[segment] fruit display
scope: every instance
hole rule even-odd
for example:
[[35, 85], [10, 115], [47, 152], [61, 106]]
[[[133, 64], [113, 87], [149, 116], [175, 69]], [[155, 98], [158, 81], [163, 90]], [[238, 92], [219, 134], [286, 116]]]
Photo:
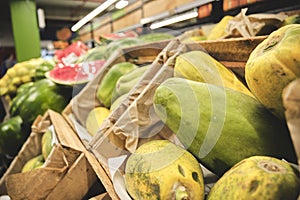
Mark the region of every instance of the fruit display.
[[245, 85], [245, 84], [241, 82], [233, 72], [228, 69], [223, 65], [208, 54], [202, 51], [189, 51], [189, 52], [179, 55], [176, 60], [174, 67], [174, 77], [179, 77], [200, 82], [204, 82], [216, 85], [218, 85], [233, 89], [244, 93], [250, 96], [254, 96]]
[[253, 157], [246, 158], [235, 165], [224, 174], [214, 185], [210, 191], [207, 200], [235, 199], [244, 200], [268, 199], [277, 200], [283, 199], [292, 200], [296, 200], [299, 194], [300, 182], [298, 173], [293, 169], [291, 165], [285, 161], [267, 156], [251, 156]]
[[269, 110], [282, 119], [284, 119], [284, 109], [282, 103], [282, 91], [286, 85], [300, 76], [300, 60], [298, 52], [300, 51], [300, 24], [292, 24], [284, 26], [273, 32], [252, 51], [245, 66], [245, 76], [247, 84], [251, 91], [262, 104], [266, 106]]
[[93, 136], [96, 134], [102, 123], [108, 116], [110, 114], [110, 110], [109, 109], [105, 107], [100, 106], [92, 109], [89, 113], [86, 119], [86, 123], [85, 126], [88, 132]]
[[33, 83], [29, 83], [22, 88], [13, 99], [10, 106], [9, 112], [11, 116], [20, 116], [25, 124], [31, 125], [32, 123], [38, 115], [42, 115], [48, 110], [46, 109], [51, 109], [58, 112], [61, 112], [69, 102], [72, 96], [72, 89], [59, 86], [50, 80], [45, 78], [45, 79], [40, 80]]
[[[266, 37], [260, 37], [261, 43], [250, 54], [248, 60], [236, 58], [226, 58], [226, 48], [220, 57], [201, 47], [202, 40], [207, 40], [206, 45], [216, 45], [212, 41], [226, 42], [226, 27], [234, 16], [224, 15], [220, 22], [206, 35], [185, 38], [166, 33], [152, 32], [148, 34], [136, 33], [127, 37], [116, 34], [102, 38], [102, 43], [91, 49], [82, 42], [76, 41], [63, 50], [56, 51], [52, 61], [39, 58], [19, 63], [12, 67], [0, 81], [0, 95], [2, 100], [9, 99], [0, 105], [0, 163], [2, 157], [20, 157], [19, 153], [31, 129], [38, 140], [38, 151], [31, 155], [23, 166], [20, 174], [31, 174], [45, 170], [40, 168], [59, 161], [64, 168], [58, 170], [59, 176], [69, 171], [72, 177], [84, 172], [88, 172], [98, 176], [108, 195], [112, 193], [122, 199], [174, 199], [179, 200], [250, 199], [297, 199], [300, 193], [300, 173], [297, 156], [289, 128], [282, 101], [282, 92], [289, 83], [300, 77], [300, 63], [299, 52], [300, 30], [299, 15], [293, 15], [285, 19], [279, 28]], [[62, 114], [62, 118], [53, 120], [62, 126], [52, 128], [59, 134], [53, 139], [53, 130], [44, 128], [49, 126], [49, 118], [39, 118], [45, 113], [51, 110]], [[243, 51], [241, 44], [252, 46], [255, 37], [239, 42], [236, 49]], [[170, 42], [163, 50], [156, 41]], [[82, 182], [94, 182], [91, 177], [83, 177]], [[76, 171], [68, 161], [76, 162]], [[162, 50], [159, 55], [154, 55], [153, 50]], [[59, 184], [63, 185], [68, 181], [62, 179]], [[65, 192], [60, 188], [54, 192], [61, 193]], [[62, 143], [56, 147], [63, 149], [56, 149], [55, 142]], [[54, 159], [54, 154], [64, 159]], [[90, 185], [81, 186], [85, 191]], [[245, 76], [236, 73], [240, 69]], [[83, 160], [77, 163], [78, 156]], [[2, 185], [0, 178], [0, 193]]]
[[25, 83], [33, 81], [36, 79], [40, 79], [45, 77], [44, 75], [46, 71], [47, 71], [53, 68], [54, 66], [53, 62], [39, 58], [34, 58], [27, 61], [25, 61], [17, 63], [12, 67], [8, 69], [6, 74], [0, 79], [0, 96], [6, 95], [7, 94], [13, 96], [15, 95], [19, 86]]
[[111, 105], [113, 92], [116, 86], [118, 79], [123, 75], [133, 70], [138, 68], [138, 66], [132, 63], [128, 62], [122, 62], [114, 65], [110, 68], [103, 78], [103, 79], [99, 85], [97, 90], [97, 94], [96, 95], [98, 99], [105, 107], [109, 108]]
[[178, 200], [189, 199], [194, 200], [198, 199], [200, 200], [204, 199], [204, 182], [202, 169], [196, 159], [189, 152], [167, 140], [153, 140], [142, 145], [132, 154], [129, 157], [126, 163], [125, 178], [126, 189], [133, 199], [180, 199]]
[[292, 162], [296, 162], [296, 157], [287, 127], [254, 98], [241, 92], [218, 86], [206, 83], [198, 82], [180, 78], [169, 78], [158, 87], [154, 96], [154, 107], [156, 112], [177, 136], [184, 146], [198, 158], [201, 163], [214, 173], [218, 175], [222, 175], [231, 167], [243, 159], [253, 155], [268, 155], [280, 158], [283, 157]]

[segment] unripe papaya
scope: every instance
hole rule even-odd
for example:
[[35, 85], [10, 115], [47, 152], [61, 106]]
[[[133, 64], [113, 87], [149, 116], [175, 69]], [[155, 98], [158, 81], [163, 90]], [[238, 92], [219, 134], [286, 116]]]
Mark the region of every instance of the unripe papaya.
[[145, 72], [149, 69], [150, 65], [146, 65], [146, 66], [139, 67], [121, 76], [118, 80], [114, 89], [112, 97], [112, 101], [116, 100], [116, 99], [124, 94], [129, 92], [138, 82], [142, 77]]
[[201, 82], [203, 82], [226, 87], [242, 92], [248, 95], [253, 96], [249, 89], [245, 85], [245, 84], [241, 82], [233, 72], [228, 69], [223, 65], [208, 54], [202, 51], [192, 51], [179, 55], [176, 59], [174, 70], [174, 77], [179, 77]]
[[125, 181], [126, 189], [133, 199], [148, 200], [166, 199], [183, 200], [187, 199], [192, 200], [204, 200], [204, 183], [202, 170], [196, 158], [187, 151], [179, 146], [174, 144], [167, 140], [152, 140], [141, 145], [134, 153], [130, 155], [127, 161], [125, 171]]
[[294, 169], [285, 161], [267, 156], [252, 156], [241, 161], [234, 166], [223, 175], [214, 185], [210, 191], [207, 200], [221, 200], [225, 199], [252, 200], [262, 199], [283, 200], [281, 199], [289, 200], [293, 200], [297, 199], [299, 193], [300, 183], [299, 177]]
[[264, 105], [273, 113], [284, 120], [284, 108], [282, 102], [282, 91], [289, 83], [299, 77], [300, 77], [300, 58], [299, 54], [300, 50], [300, 24], [292, 24], [284, 26], [273, 32], [252, 51], [245, 66], [245, 79], [250, 90], [259, 101]]
[[116, 64], [112, 66], [104, 76], [101, 82], [98, 87], [97, 92], [97, 97], [100, 102], [103, 103], [104, 106], [108, 108], [111, 106], [112, 96], [114, 89], [119, 78], [123, 75], [137, 68], [138, 66], [132, 63], [126, 62], [122, 62]]
[[193, 81], [181, 78], [169, 78], [160, 85], [156, 90], [154, 96], [154, 108], [156, 113], [177, 136], [184, 146], [210, 170], [217, 175], [221, 175], [234, 165], [243, 159], [255, 155], [267, 155], [285, 159], [292, 162], [297, 162], [295, 151], [286, 124], [273, 115], [260, 103], [254, 98], [237, 91], [215, 85]]

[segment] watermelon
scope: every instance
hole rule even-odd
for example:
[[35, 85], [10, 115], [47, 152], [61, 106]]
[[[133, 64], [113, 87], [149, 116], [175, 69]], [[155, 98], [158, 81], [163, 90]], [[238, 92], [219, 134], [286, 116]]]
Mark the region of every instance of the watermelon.
[[67, 65], [60, 63], [55, 66], [55, 68], [49, 71], [45, 74], [47, 78], [58, 84], [65, 85], [70, 85], [83, 84], [94, 78], [94, 77], [97, 73], [102, 67], [104, 65], [105, 61], [104, 59], [100, 60], [95, 60], [97, 61], [79, 63]]

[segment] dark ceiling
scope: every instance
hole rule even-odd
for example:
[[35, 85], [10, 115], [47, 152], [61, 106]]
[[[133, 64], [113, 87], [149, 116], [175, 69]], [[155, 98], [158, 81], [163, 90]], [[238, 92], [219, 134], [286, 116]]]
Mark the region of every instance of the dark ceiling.
[[[45, 16], [45, 21], [46, 25], [45, 29], [41, 30], [40, 34], [41, 36], [41, 40], [56, 40], [56, 32], [61, 29], [65, 27], [69, 28], [73, 25], [84, 16], [90, 12], [106, 0], [35, 0], [37, 8], [43, 9]], [[10, 11], [9, 4], [9, 0], [0, 0], [0, 15], [1, 21], [4, 20], [7, 24], [11, 25]]]

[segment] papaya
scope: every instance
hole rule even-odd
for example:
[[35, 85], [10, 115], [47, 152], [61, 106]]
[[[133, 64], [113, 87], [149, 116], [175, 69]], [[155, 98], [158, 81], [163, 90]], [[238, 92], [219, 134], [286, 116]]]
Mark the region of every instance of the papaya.
[[207, 40], [215, 40], [220, 39], [226, 36], [227, 35], [226, 30], [226, 28], [230, 20], [231, 20], [235, 17], [228, 15], [227, 15], [223, 17], [212, 29], [207, 36]]
[[42, 154], [44, 158], [44, 160], [46, 160], [50, 153], [53, 147], [52, 140], [52, 134], [51, 130], [46, 130], [43, 135], [42, 138], [41, 144], [42, 146]]
[[299, 175], [295, 171], [287, 162], [279, 159], [267, 156], [252, 156], [241, 161], [234, 166], [223, 175], [213, 186], [208, 195], [207, 200], [237, 199], [242, 200], [249, 200], [266, 199], [279, 200], [283, 199], [288, 200], [294, 200], [298, 197], [300, 185]]
[[285, 18], [281, 25], [280, 25], [281, 27], [286, 25], [293, 24], [300, 24], [300, 14], [295, 14], [291, 15]]
[[87, 130], [92, 136], [96, 134], [102, 123], [109, 115], [110, 114], [110, 110], [108, 108], [99, 106], [101, 107], [96, 107], [91, 110], [88, 114], [85, 125]]
[[240, 91], [253, 97], [253, 95], [243, 82], [241, 82], [235, 74], [211, 56], [205, 52], [201, 51], [189, 51], [191, 52], [184, 53], [178, 56], [176, 59], [174, 67], [174, 77], [178, 77], [185, 78], [191, 80], [213, 84], [222, 86], [230, 88], [236, 90]]
[[155, 32], [157, 33], [150, 33], [141, 35], [137, 38], [139, 39], [146, 43], [150, 42], [154, 42], [159, 41], [166, 40], [174, 38], [175, 37], [171, 34], [167, 33], [161, 33]]
[[149, 200], [164, 199], [171, 199], [182, 200], [186, 199], [193, 200], [199, 199], [200, 200], [204, 199], [204, 183], [202, 170], [196, 158], [183, 148], [167, 140], [153, 140], [143, 144], [133, 153], [129, 157], [126, 163], [125, 170], [125, 185], [128, 192], [133, 199]]
[[128, 62], [122, 62], [114, 65], [107, 71], [97, 89], [97, 91], [96, 95], [98, 99], [104, 106], [108, 108], [111, 106], [112, 96], [117, 82], [120, 77], [125, 74], [137, 68], [138, 68], [138, 66], [132, 63]]
[[112, 97], [112, 101], [116, 100], [116, 99], [124, 94], [129, 92], [141, 79], [143, 75], [150, 67], [150, 65], [144, 65], [146, 66], [139, 67], [123, 75], [118, 79], [115, 87], [113, 93]]
[[118, 107], [118, 105], [119, 107], [121, 103], [128, 97], [128, 93], [126, 93], [122, 95], [113, 101], [110, 108], [110, 111], [112, 111]]
[[285, 120], [284, 109], [282, 101], [282, 92], [286, 85], [300, 76], [300, 59], [299, 55], [300, 49], [300, 24], [290, 24], [282, 27], [273, 32], [252, 51], [245, 65], [245, 76], [246, 82], [250, 90], [258, 100], [274, 114], [280, 118]]
[[166, 125], [173, 131], [184, 146], [205, 166], [211, 171], [217, 175], [221, 175], [234, 165], [243, 159], [255, 155], [266, 155], [285, 159], [291, 162], [297, 163], [296, 154], [286, 124], [271, 113], [256, 99], [241, 92], [211, 84], [193, 81], [181, 78], [169, 78], [162, 83], [155, 91], [154, 98], [154, 108], [155, 112]]
[[27, 172], [37, 168], [42, 167], [42, 166], [44, 163], [44, 158], [42, 154], [40, 154], [28, 160], [22, 168], [21, 170], [22, 174], [23, 172]]

